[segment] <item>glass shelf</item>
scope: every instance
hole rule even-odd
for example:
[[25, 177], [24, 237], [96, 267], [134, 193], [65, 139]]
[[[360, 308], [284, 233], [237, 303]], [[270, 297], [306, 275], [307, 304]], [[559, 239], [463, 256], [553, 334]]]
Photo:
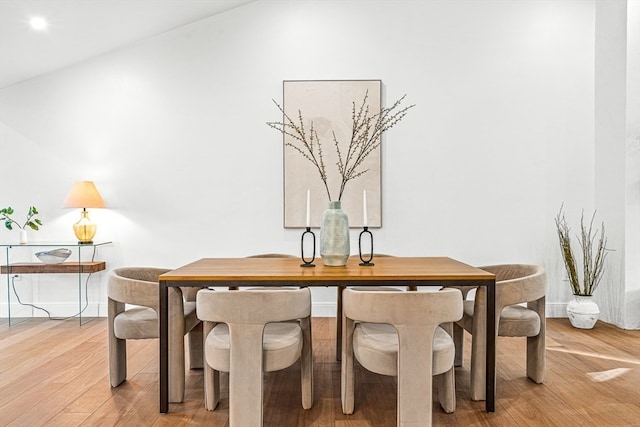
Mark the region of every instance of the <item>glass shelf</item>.
[[[0, 267], [0, 272], [6, 275], [7, 287], [7, 305], [9, 326], [17, 323], [12, 321], [11, 307], [12, 303], [11, 292], [13, 285], [12, 279], [23, 274], [76, 274], [78, 279], [78, 314], [70, 317], [78, 317], [81, 327], [83, 323], [82, 309], [83, 295], [83, 274], [86, 278], [85, 289], [87, 285], [91, 274], [106, 270], [106, 262], [94, 260], [95, 252], [98, 247], [111, 244], [111, 241], [100, 241], [91, 243], [67, 242], [44, 242], [31, 242], [23, 244], [17, 243], [0, 243], [0, 247], [5, 248], [5, 262]], [[16, 262], [10, 259], [13, 251], [22, 248], [47, 248], [50, 247], [58, 247], [77, 248], [77, 254], [73, 260], [55, 264], [49, 264], [41, 262]], [[86, 247], [94, 254], [87, 256], [82, 252]], [[22, 255], [17, 257], [25, 259]], [[18, 303], [23, 305], [18, 298]], [[85, 315], [84, 320], [88, 321]]]
[[0, 247], [58, 247], [62, 246], [83, 247], [93, 247], [106, 245], [113, 243], [110, 241], [106, 241], [104, 242], [85, 243], [73, 242], [32, 242], [23, 244], [19, 243], [0, 243]]

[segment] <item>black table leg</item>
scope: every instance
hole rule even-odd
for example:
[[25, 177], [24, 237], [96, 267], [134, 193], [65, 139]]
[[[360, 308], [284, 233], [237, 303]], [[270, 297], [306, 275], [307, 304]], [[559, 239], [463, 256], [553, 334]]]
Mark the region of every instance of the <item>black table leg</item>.
[[487, 285], [486, 300], [487, 314], [486, 319], [487, 323], [486, 328], [486, 378], [485, 382], [486, 390], [486, 412], [495, 412], [495, 392], [496, 374], [495, 370], [496, 366], [496, 321], [495, 304], [496, 300], [495, 281]]
[[159, 351], [160, 367], [160, 413], [168, 413], [169, 406], [168, 397], [168, 378], [169, 374], [168, 369], [168, 292], [167, 283], [164, 281], [160, 281], [159, 286], [159, 304], [160, 316], [159, 323], [159, 339], [160, 347]]
[[342, 291], [347, 287], [343, 285], [337, 285], [337, 297], [336, 328], [336, 360], [341, 362], [342, 340]]

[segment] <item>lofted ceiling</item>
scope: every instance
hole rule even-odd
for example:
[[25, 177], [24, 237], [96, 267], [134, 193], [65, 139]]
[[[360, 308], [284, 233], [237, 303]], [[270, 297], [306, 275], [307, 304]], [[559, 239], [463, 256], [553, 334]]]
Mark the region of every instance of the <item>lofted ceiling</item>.
[[[60, 69], [132, 43], [249, 3], [255, 0], [0, 0], [0, 89], [34, 77]], [[28, 21], [35, 16], [45, 17], [49, 25], [46, 30], [39, 32], [32, 30]]]

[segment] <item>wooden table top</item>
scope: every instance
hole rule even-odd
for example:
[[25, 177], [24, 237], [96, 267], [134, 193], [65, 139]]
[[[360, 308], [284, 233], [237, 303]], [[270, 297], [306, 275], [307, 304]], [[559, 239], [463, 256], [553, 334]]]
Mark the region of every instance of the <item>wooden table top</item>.
[[204, 258], [161, 275], [158, 280], [166, 281], [169, 286], [174, 281], [239, 282], [253, 282], [257, 285], [261, 282], [293, 281], [300, 282], [308, 281], [309, 287], [321, 283], [325, 285], [331, 282], [358, 282], [385, 281], [389, 282], [400, 281], [412, 282], [435, 281], [495, 281], [495, 275], [447, 257], [378, 257], [373, 259], [375, 266], [365, 267], [359, 265], [360, 261], [358, 257], [352, 256], [344, 267], [334, 267], [324, 266], [320, 258], [315, 261], [316, 267], [300, 267], [301, 260], [297, 258]]
[[4, 265], [0, 266], [0, 273], [3, 274], [30, 274], [55, 273], [77, 273], [81, 270], [82, 273], [92, 273], [105, 270], [106, 266], [106, 262], [104, 261], [76, 262], [73, 261], [67, 262], [49, 264], [41, 262], [30, 263], [32, 262], [18, 263], [13, 263], [8, 266]]

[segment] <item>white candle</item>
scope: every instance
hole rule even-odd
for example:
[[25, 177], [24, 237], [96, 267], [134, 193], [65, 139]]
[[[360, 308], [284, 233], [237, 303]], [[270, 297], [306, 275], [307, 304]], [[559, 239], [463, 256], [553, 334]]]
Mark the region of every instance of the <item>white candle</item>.
[[363, 226], [366, 227], [368, 226], [367, 209], [367, 203], [366, 190], [363, 190]]
[[309, 228], [310, 226], [310, 190], [307, 190], [306, 209], [306, 227]]

